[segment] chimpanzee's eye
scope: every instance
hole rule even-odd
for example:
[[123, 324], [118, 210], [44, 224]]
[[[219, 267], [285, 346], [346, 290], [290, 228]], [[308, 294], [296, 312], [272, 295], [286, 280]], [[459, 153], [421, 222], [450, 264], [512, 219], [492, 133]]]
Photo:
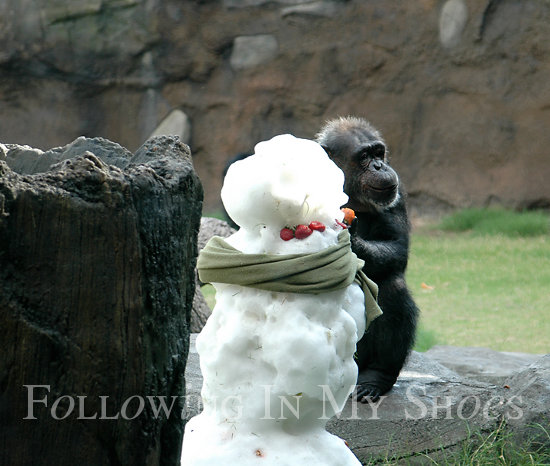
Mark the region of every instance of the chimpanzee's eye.
[[374, 159], [384, 160], [386, 151], [386, 148], [384, 144], [379, 142], [374, 143], [374, 144], [364, 147], [357, 153], [357, 157], [360, 162], [368, 162]]
[[373, 157], [370, 153], [370, 147], [363, 147], [362, 149], [357, 152], [355, 158], [356, 156], [357, 161], [362, 162], [367, 162]]
[[377, 143], [369, 147], [369, 152], [372, 158], [384, 159], [386, 149], [384, 145], [380, 143]]

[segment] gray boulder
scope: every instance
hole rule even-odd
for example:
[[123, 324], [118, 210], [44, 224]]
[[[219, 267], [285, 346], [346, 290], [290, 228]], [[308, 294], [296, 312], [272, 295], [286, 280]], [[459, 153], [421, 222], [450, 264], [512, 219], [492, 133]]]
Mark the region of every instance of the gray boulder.
[[225, 238], [233, 234], [236, 230], [231, 227], [226, 221], [210, 217], [202, 217], [201, 219], [199, 235], [198, 234], [197, 244], [199, 252], [203, 249], [212, 236], [218, 236]]
[[161, 122], [153, 132], [150, 137], [166, 135], [174, 135], [179, 137], [183, 143], [189, 144], [191, 135], [191, 125], [188, 116], [182, 110], [176, 109], [168, 114]]
[[[225, 221], [209, 217], [202, 217], [197, 241], [198, 251], [201, 251], [212, 236], [220, 236], [224, 238], [229, 236], [236, 231]], [[211, 309], [206, 302], [200, 288], [204, 285], [199, 279], [197, 272], [195, 275], [196, 284], [191, 317], [191, 332], [197, 333], [201, 331], [211, 313]]]
[[521, 416], [510, 420], [509, 424], [522, 440], [546, 444], [550, 449], [550, 440], [548, 433], [544, 434], [538, 426], [548, 428], [550, 421], [550, 354], [547, 354], [511, 376], [506, 382], [506, 387], [517, 397], [516, 402]]
[[272, 35], [264, 34], [249, 36], [239, 36], [234, 39], [233, 49], [230, 58], [231, 67], [236, 70], [240, 70], [255, 67], [268, 62], [276, 57], [278, 49], [277, 39]]
[[498, 385], [504, 385], [510, 376], [538, 360], [542, 355], [514, 352], [500, 352], [486, 348], [470, 347], [459, 347], [438, 345], [429, 349], [425, 354], [427, 356], [459, 374], [463, 377]]
[[[272, 3], [274, 0], [224, 0], [224, 6], [235, 8], [242, 8], [258, 6], [268, 3]], [[274, 3], [287, 4], [298, 4], [307, 3], [312, 0], [275, 0]]]
[[283, 8], [281, 12], [282, 17], [295, 14], [296, 15], [304, 15], [326, 17], [332, 17], [336, 15], [340, 5], [334, 1], [326, 1], [316, 1], [309, 3]]
[[129, 164], [133, 154], [123, 147], [116, 143], [103, 138], [90, 138], [80, 137], [64, 147], [55, 148], [45, 151], [27, 146], [23, 146], [7, 144], [6, 161], [11, 170], [20, 175], [34, 174], [48, 172], [53, 168], [57, 170], [56, 164], [82, 155], [87, 152], [91, 153], [100, 159], [103, 163], [123, 169]]
[[[441, 364], [427, 353], [412, 352], [393, 389], [377, 403], [360, 404], [350, 399], [339, 416], [332, 418], [327, 425], [328, 430], [346, 440], [355, 454], [363, 464], [391, 457], [398, 461], [429, 464], [434, 459], [445, 456], [459, 448], [461, 443], [468, 440], [473, 432], [487, 433], [496, 429], [503, 420], [516, 432], [518, 439], [532, 440], [534, 434], [531, 427], [535, 421], [548, 424], [550, 417], [550, 355], [539, 358], [531, 365], [525, 364], [522, 369], [511, 372], [505, 385], [499, 386], [476, 380], [473, 372], [468, 379]], [[202, 384], [198, 355], [194, 347], [195, 335], [192, 335], [188, 362], [186, 368], [186, 382], [187, 390], [184, 417], [188, 419], [202, 411], [200, 392]], [[509, 357], [506, 353], [500, 353], [501, 361], [506, 361]], [[493, 364], [493, 360], [487, 359], [487, 365]], [[418, 456], [425, 452], [429, 456]]]

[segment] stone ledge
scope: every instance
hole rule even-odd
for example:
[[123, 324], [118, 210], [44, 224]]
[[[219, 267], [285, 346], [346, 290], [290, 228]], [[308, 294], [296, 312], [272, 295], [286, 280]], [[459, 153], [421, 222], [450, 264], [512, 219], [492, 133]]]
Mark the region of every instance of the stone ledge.
[[[357, 457], [363, 462], [389, 455], [405, 458], [421, 452], [432, 452], [436, 455], [455, 448], [474, 431], [488, 432], [494, 430], [504, 418], [511, 428], [522, 434], [532, 422], [550, 422], [550, 355], [543, 356], [529, 355], [524, 357], [525, 364], [517, 362], [523, 359], [514, 354], [496, 352], [499, 358], [488, 357], [486, 367], [479, 361], [481, 379], [485, 379], [487, 373], [491, 370], [505, 383], [495, 385], [482, 380], [475, 380], [475, 374], [470, 370], [467, 378], [440, 363], [428, 353], [413, 352], [392, 391], [375, 404], [363, 404], [349, 401], [339, 417], [332, 418], [327, 425], [328, 430], [346, 440]], [[200, 398], [202, 379], [195, 343], [196, 334], [192, 334], [186, 372], [187, 403], [184, 417], [188, 419], [199, 413], [202, 408]], [[468, 348], [445, 347], [448, 355], [456, 352], [458, 361]], [[443, 354], [440, 349], [432, 354]]]

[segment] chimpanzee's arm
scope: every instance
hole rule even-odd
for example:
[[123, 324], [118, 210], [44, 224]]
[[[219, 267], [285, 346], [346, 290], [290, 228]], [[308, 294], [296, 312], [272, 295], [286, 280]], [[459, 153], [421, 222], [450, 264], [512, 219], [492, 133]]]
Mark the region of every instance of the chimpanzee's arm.
[[357, 224], [352, 231], [352, 248], [359, 258], [365, 261], [364, 272], [374, 280], [391, 275], [404, 273], [407, 265], [409, 245], [409, 226], [406, 214], [400, 206], [380, 212], [362, 213], [357, 213]]

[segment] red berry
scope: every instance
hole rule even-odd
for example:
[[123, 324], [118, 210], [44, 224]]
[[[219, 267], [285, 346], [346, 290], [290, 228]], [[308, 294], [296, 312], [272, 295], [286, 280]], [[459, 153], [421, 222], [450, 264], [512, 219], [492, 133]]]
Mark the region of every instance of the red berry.
[[304, 239], [312, 234], [312, 229], [305, 225], [301, 224], [296, 227], [295, 233], [295, 237], [298, 239]]
[[285, 241], [288, 241], [294, 238], [294, 231], [289, 228], [283, 228], [280, 232], [280, 238]]
[[326, 228], [324, 224], [318, 221], [313, 221], [309, 224], [309, 228], [312, 230], [313, 230], [321, 232], [325, 231], [325, 227]]

